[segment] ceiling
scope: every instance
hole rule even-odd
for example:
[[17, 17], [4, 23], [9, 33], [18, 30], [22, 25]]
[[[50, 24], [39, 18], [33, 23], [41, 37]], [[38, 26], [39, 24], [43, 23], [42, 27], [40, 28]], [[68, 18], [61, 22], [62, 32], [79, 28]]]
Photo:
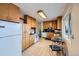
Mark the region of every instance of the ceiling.
[[[29, 15], [35, 18], [39, 21], [42, 21], [53, 20], [58, 16], [62, 16], [67, 5], [66, 3], [15, 3], [15, 5], [19, 6], [21, 10], [21, 13]], [[43, 10], [47, 17], [47, 19], [44, 19], [40, 17], [37, 13], [38, 10]]]

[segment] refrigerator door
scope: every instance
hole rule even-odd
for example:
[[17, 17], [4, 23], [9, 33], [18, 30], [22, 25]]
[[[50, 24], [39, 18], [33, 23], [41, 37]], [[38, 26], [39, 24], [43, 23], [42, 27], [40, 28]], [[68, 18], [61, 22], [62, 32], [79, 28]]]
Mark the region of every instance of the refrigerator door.
[[22, 52], [22, 36], [20, 35], [15, 35], [17, 36], [10, 37], [0, 38], [0, 56], [21, 56]]
[[13, 56], [20, 55], [23, 53], [21, 53], [22, 49], [22, 24], [20, 23], [15, 23], [3, 21], [0, 21], [0, 56], [11, 56], [9, 55]]
[[22, 34], [22, 24], [20, 23], [15, 23], [3, 21], [0, 21], [0, 38], [5, 37], [18, 35]]

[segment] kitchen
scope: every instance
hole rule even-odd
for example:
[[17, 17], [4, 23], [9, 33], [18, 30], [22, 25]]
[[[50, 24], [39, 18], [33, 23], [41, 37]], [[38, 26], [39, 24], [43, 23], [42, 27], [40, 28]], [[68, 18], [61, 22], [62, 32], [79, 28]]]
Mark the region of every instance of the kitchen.
[[[21, 11], [23, 11], [17, 6], [20, 6], [20, 4], [5, 3], [0, 3], [0, 20], [1, 18], [0, 22], [1, 22], [0, 24], [5, 24], [3, 25], [5, 26], [1, 25], [0, 27], [2, 27], [3, 29], [1, 30], [0, 30], [2, 33], [0, 35], [4, 35], [2, 34], [6, 33], [5, 35], [0, 37], [1, 39], [3, 38], [4, 40], [0, 41], [3, 42], [4, 42], [5, 39], [6, 41], [5, 40], [5, 44], [7, 45], [2, 46], [0, 51], [2, 52], [0, 55], [22, 55], [22, 51], [23, 52], [36, 43], [40, 41], [41, 38], [45, 38], [43, 39], [48, 38], [46, 39], [52, 40], [50, 39], [55, 38], [53, 37], [58, 35], [54, 32], [55, 30], [59, 32], [59, 31], [62, 32], [60, 31], [62, 27], [61, 24], [61, 22], [62, 16], [55, 17], [57, 18], [53, 20], [56, 20], [54, 21], [49, 21], [51, 20], [47, 21], [44, 21], [42, 25], [41, 24], [42, 22], [35, 20], [37, 19], [31, 16], [26, 14], [24, 15], [23, 16]], [[16, 38], [16, 40], [14, 40], [14, 37], [16, 37], [17, 33], [19, 37]], [[39, 15], [39, 12], [41, 12], [39, 9], [37, 12]], [[10, 48], [12, 45], [13, 47], [12, 49]], [[49, 31], [44, 31], [47, 29]], [[3, 30], [5, 28], [4, 32]], [[53, 30], [53, 32], [50, 31]], [[6, 38], [8, 39], [7, 41], [6, 39]], [[3, 43], [0, 44], [3, 45]], [[6, 50], [3, 49], [5, 48]], [[57, 33], [59, 34], [61, 33]], [[10, 38], [11, 36], [11, 40]], [[46, 34], [46, 37], [45, 36]], [[16, 48], [17, 47], [19, 48]]]
[[78, 17], [79, 11], [78, 11], [79, 9], [79, 4], [73, 4], [63, 3], [65, 4], [59, 3], [45, 3], [47, 4], [41, 3], [36, 4], [34, 3], [35, 4], [29, 3], [30, 4], [26, 3], [0, 3], [0, 55], [3, 56], [66, 56], [75, 55], [79, 55], [78, 50], [79, 50], [78, 45], [79, 42], [78, 37], [79, 37], [78, 34], [79, 34], [78, 29], [79, 31], [78, 24], [79, 20], [78, 20], [79, 15]]

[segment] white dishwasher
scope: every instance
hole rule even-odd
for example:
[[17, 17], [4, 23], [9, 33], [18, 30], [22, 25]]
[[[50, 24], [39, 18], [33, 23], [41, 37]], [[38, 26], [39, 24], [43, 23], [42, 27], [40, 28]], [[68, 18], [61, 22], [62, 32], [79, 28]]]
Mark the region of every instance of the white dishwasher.
[[42, 37], [46, 38], [47, 36], [47, 32], [42, 32]]

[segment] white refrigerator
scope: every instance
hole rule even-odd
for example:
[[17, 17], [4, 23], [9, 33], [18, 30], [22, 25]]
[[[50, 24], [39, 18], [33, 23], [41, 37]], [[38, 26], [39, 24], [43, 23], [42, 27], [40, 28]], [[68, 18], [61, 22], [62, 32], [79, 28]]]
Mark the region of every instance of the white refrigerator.
[[20, 23], [16, 23], [4, 21], [0, 21], [0, 56], [20, 56], [21, 55], [22, 47], [22, 24]]

